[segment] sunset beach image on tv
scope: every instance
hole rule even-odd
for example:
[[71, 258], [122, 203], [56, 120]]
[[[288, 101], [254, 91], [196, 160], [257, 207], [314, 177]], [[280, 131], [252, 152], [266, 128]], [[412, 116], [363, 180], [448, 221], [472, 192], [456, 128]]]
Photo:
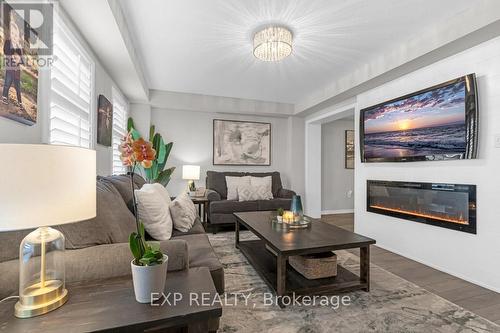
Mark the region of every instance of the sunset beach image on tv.
[[424, 156], [448, 155], [453, 154], [466, 154], [466, 114], [465, 109], [466, 83], [463, 79], [447, 85], [393, 101], [382, 104], [363, 110], [362, 119], [364, 127], [363, 138], [364, 150], [364, 160], [402, 160]]

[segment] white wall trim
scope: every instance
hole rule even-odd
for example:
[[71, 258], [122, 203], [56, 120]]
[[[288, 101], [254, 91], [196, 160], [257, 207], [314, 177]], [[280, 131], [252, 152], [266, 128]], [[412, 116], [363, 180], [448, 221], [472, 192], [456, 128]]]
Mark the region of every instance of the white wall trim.
[[354, 209], [338, 209], [336, 210], [325, 210], [321, 211], [322, 216], [323, 215], [338, 214], [343, 214], [354, 213]]

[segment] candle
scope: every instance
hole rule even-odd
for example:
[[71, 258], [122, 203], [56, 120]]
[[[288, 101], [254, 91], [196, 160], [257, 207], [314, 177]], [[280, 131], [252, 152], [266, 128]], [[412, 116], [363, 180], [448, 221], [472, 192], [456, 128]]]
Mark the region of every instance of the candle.
[[300, 222], [302, 217], [300, 213], [294, 212], [293, 215], [293, 222]]
[[283, 214], [283, 222], [288, 223], [293, 223], [294, 221], [294, 216], [293, 212], [289, 211], [285, 211]]

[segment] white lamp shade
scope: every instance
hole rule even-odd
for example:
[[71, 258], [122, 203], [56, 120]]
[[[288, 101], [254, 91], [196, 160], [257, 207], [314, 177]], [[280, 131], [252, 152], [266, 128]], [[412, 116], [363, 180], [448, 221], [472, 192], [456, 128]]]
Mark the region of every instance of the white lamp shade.
[[68, 146], [19, 144], [0, 144], [0, 155], [2, 159], [0, 166], [0, 231], [8, 231], [63, 224], [75, 222], [95, 217], [96, 213], [96, 155], [94, 150]]
[[185, 180], [199, 180], [200, 178], [200, 166], [194, 165], [183, 165], [182, 170], [182, 178]]

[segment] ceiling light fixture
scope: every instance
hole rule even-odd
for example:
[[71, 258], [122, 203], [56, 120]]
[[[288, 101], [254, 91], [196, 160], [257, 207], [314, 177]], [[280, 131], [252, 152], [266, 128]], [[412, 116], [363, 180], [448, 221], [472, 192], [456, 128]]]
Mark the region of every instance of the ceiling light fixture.
[[268, 26], [254, 34], [253, 43], [253, 53], [255, 57], [263, 61], [271, 62], [272, 61], [279, 61], [290, 55], [292, 51], [292, 32], [288, 29], [282, 26]]

